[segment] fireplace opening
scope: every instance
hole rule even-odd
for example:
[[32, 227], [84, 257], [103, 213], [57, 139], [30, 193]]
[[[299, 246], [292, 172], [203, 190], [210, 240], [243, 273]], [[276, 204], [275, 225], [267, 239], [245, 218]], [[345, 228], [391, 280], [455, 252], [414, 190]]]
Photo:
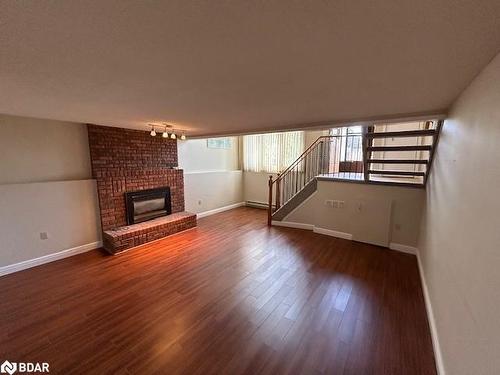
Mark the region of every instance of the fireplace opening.
[[170, 187], [162, 187], [160, 188], [129, 192], [125, 192], [126, 208], [127, 224], [130, 225], [154, 219], [163, 216], [171, 215], [171, 202]]

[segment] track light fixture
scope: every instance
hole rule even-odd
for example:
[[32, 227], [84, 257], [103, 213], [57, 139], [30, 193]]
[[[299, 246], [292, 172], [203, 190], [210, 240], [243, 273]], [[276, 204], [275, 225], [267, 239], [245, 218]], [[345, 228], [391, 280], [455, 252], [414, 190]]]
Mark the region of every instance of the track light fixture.
[[[179, 132], [175, 131], [171, 125], [164, 123], [163, 122], [164, 130], [161, 134], [162, 138], [167, 139], [171, 138], [170, 139], [174, 140], [178, 138], [183, 141], [187, 139], [186, 135], [185, 134], [183, 130], [179, 137]], [[147, 124], [152, 127], [151, 128], [150, 135], [154, 137], [157, 135], [156, 129], [154, 124]], [[160, 126], [162, 125], [158, 125], [156, 126]]]

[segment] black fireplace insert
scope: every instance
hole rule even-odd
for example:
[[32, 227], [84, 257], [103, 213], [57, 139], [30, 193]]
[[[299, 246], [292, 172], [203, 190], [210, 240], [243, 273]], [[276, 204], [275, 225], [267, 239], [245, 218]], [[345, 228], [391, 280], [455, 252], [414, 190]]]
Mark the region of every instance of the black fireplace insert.
[[171, 202], [170, 187], [162, 187], [158, 188], [138, 191], [129, 192], [125, 193], [126, 208], [127, 224], [129, 225], [142, 222], [171, 214]]

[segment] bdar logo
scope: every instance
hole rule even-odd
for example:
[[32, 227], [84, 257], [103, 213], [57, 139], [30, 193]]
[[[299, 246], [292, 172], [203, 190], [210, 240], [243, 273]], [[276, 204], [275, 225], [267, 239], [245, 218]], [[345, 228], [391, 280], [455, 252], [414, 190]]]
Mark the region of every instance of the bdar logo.
[[5, 361], [4, 361], [0, 367], [0, 372], [3, 373], [7, 373], [11, 375], [15, 373], [17, 369], [17, 365], [16, 363], [12, 363], [7, 360]]

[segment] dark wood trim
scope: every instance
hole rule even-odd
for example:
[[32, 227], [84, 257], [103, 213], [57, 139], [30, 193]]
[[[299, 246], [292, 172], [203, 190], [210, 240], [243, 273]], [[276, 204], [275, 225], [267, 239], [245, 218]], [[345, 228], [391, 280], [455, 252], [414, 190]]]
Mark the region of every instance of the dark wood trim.
[[373, 127], [362, 127], [362, 148], [363, 154], [362, 152], [363, 164], [363, 173], [365, 183], [369, 180], [369, 176], [367, 172], [369, 168], [368, 161], [368, 160], [371, 155], [371, 152], [369, 156], [368, 148], [371, 144], [371, 142], [367, 137], [368, 132], [373, 129], [371, 128]]
[[443, 120], [439, 120], [437, 124], [436, 134], [433, 140], [433, 147], [431, 151], [430, 152], [429, 159], [429, 163], [427, 168], [427, 172], [424, 178], [424, 186], [426, 185], [431, 169], [435, 154], [435, 151], [438, 144], [442, 128], [444, 122]]
[[432, 150], [432, 146], [424, 145], [419, 145], [417, 146], [374, 146], [368, 147], [368, 151], [420, 151], [430, 151]]
[[373, 185], [377, 185], [392, 186], [401, 187], [420, 188], [420, 189], [424, 188], [424, 185], [420, 183], [415, 183], [393, 182], [378, 181], [370, 180], [365, 182], [364, 180], [359, 180], [339, 178], [327, 176], [318, 176], [317, 179], [319, 181], [323, 181], [340, 182], [360, 184]]
[[432, 129], [424, 129], [420, 130], [401, 131], [391, 132], [378, 132], [367, 134], [368, 139], [369, 138], [385, 138], [408, 137], [431, 136], [437, 135], [436, 134], [436, 130]]
[[406, 160], [402, 159], [368, 159], [368, 163], [392, 164], [428, 164], [429, 162], [428, 160], [424, 160], [410, 159]]
[[279, 209], [281, 206], [280, 197], [281, 199], [281, 194], [280, 183], [281, 181], [278, 177], [275, 182], [276, 184], [276, 194], [275, 203], [276, 209]]
[[271, 175], [269, 176], [268, 185], [268, 190], [269, 188], [268, 197], [268, 218], [267, 222], [268, 226], [271, 226], [272, 220], [272, 209], [273, 205], [272, 200], [273, 180], [273, 176]]
[[407, 171], [400, 171], [380, 170], [369, 170], [368, 172], [369, 174], [382, 175], [406, 176], [419, 176], [423, 177], [425, 176], [425, 172]]

